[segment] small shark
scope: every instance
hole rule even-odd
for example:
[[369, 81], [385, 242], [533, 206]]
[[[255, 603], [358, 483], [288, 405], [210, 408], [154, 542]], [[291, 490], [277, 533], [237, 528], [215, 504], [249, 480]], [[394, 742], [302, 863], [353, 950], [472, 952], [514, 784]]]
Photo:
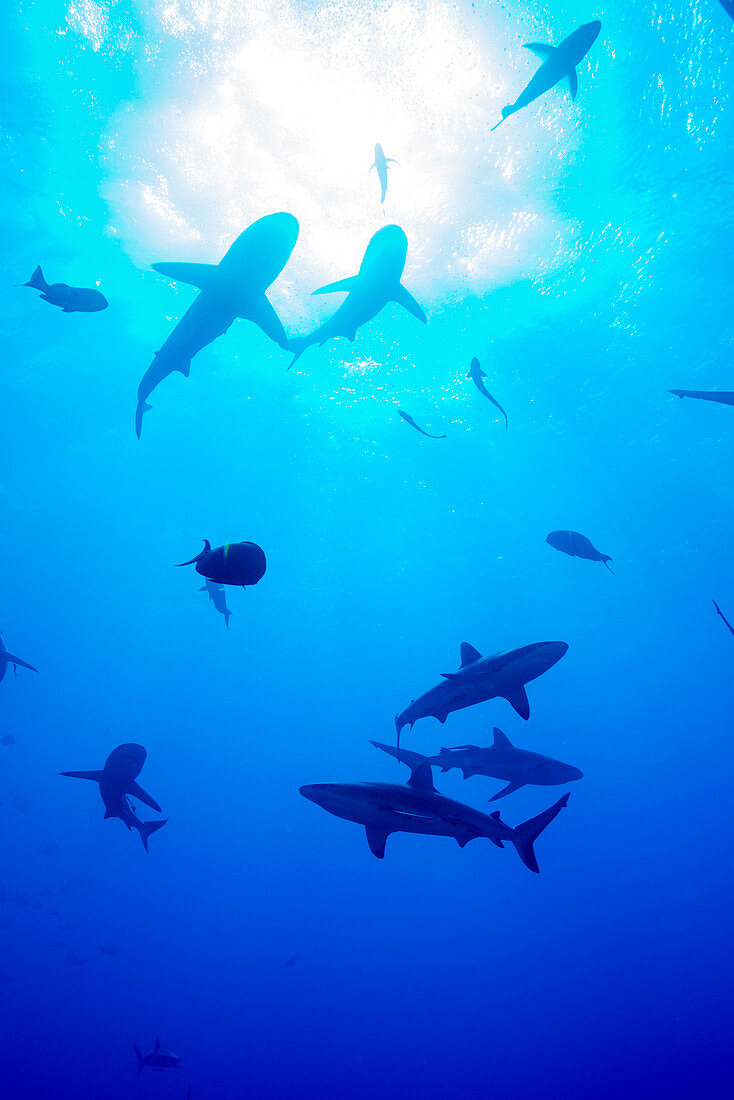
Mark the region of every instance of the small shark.
[[53, 305], [60, 307], [63, 313], [82, 312], [97, 312], [108, 308], [108, 302], [102, 293], [96, 289], [86, 288], [75, 288], [62, 283], [48, 284], [44, 278], [41, 267], [37, 266], [29, 281], [21, 285], [41, 291], [41, 299]]
[[466, 377], [472, 379], [476, 387], [482, 395], [486, 398], [501, 412], [505, 419], [507, 429], [508, 425], [508, 419], [505, 410], [487, 390], [482, 380], [487, 374], [482, 370], [478, 359], [474, 357], [471, 362], [469, 371]]
[[488, 800], [493, 801], [506, 796], [526, 785], [536, 785], [540, 786], [565, 784], [582, 778], [583, 774], [579, 769], [538, 753], [516, 748], [502, 731], [495, 727], [493, 745], [486, 748], [470, 745], [441, 749], [439, 754], [427, 757], [418, 753], [373, 741], [373, 745], [414, 769], [425, 763], [440, 767], [443, 773], [455, 768], [461, 769], [464, 779], [477, 775], [506, 780], [509, 784]]
[[204, 548], [197, 556], [183, 563], [179, 563], [174, 567], [183, 567], [194, 563], [198, 573], [218, 585], [232, 585], [245, 588], [257, 584], [266, 571], [266, 560], [264, 552], [257, 544], [250, 542], [228, 543], [223, 546], [212, 549], [208, 540], [204, 540]]
[[0, 635], [0, 682], [4, 678], [9, 664], [13, 664], [16, 675], [18, 666], [28, 669], [37, 673], [38, 671], [35, 667], [29, 664], [18, 657], [8, 652]]
[[209, 598], [209, 602], [213, 604], [216, 610], [224, 616], [225, 624], [228, 630], [231, 612], [228, 608], [226, 602], [226, 595], [224, 586], [220, 583], [207, 579], [204, 586], [197, 591], [202, 592], [206, 592]]
[[64, 776], [91, 780], [98, 783], [105, 810], [104, 818], [120, 818], [129, 830], [134, 828], [139, 832], [144, 848], [148, 852], [148, 836], [165, 825], [167, 820], [143, 822], [138, 819], [128, 796], [131, 795], [157, 812], [161, 812], [160, 806], [136, 781], [146, 758], [146, 750], [139, 744], [123, 744], [114, 749], [107, 759], [102, 771], [70, 771], [59, 773]]
[[729, 405], [734, 405], [734, 392], [726, 391], [703, 391], [675, 389], [668, 391], [673, 395], [683, 398], [688, 398], [699, 399]]
[[502, 821], [498, 812], [489, 815], [441, 795], [434, 787], [430, 765], [423, 761], [412, 773], [407, 785], [375, 783], [314, 784], [300, 787], [301, 794], [333, 815], [364, 826], [370, 850], [379, 860], [384, 858], [386, 840], [391, 833], [400, 832], [453, 837], [461, 847], [477, 837], [484, 837], [501, 848], [506, 840], [513, 844], [526, 867], [537, 873], [539, 869], [533, 846], [538, 836], [568, 802], [568, 793], [543, 813], [513, 828]]
[[299, 228], [296, 218], [288, 213], [275, 213], [262, 218], [250, 225], [233, 243], [219, 264], [187, 263], [160, 263], [152, 265], [154, 270], [173, 279], [199, 288], [201, 292], [159, 350], [139, 386], [136, 416], [136, 435], [140, 438], [144, 413], [150, 409], [148, 399], [156, 387], [176, 370], [188, 378], [193, 357], [206, 346], [225, 333], [237, 317], [250, 320], [278, 345], [287, 350], [288, 342], [282, 325], [265, 292], [283, 270], [296, 244]]
[[180, 1064], [181, 1058], [166, 1048], [162, 1048], [158, 1037], [156, 1036], [154, 1051], [144, 1055], [134, 1043], [134, 1050], [138, 1060], [138, 1077], [142, 1072], [143, 1068], [148, 1067], [155, 1071], [162, 1071], [166, 1069], [175, 1068]]
[[725, 624], [731, 633], [734, 635], [734, 628], [726, 617], [721, 610], [715, 600], [712, 600], [717, 613], [722, 619]]
[[576, 98], [578, 84], [576, 67], [585, 56], [597, 38], [602, 25], [598, 19], [581, 26], [556, 47], [541, 43], [528, 43], [523, 46], [536, 55], [543, 63], [514, 103], [501, 109], [501, 120], [490, 129], [495, 130], [506, 118], [528, 105], [564, 78], [568, 78], [569, 90], [572, 101]]
[[420, 718], [434, 716], [443, 724], [449, 713], [498, 697], [505, 698], [522, 718], [529, 719], [530, 710], [525, 685], [540, 676], [558, 662], [566, 653], [568, 646], [564, 641], [542, 642], [484, 657], [472, 646], [464, 641], [461, 646], [461, 665], [457, 673], [442, 673], [444, 680], [414, 701], [395, 718], [399, 746], [400, 733], [405, 724], [411, 727]]
[[550, 546], [570, 556], [597, 562], [603, 562], [606, 568], [613, 573], [609, 563], [613, 560], [610, 556], [603, 554], [596, 549], [587, 537], [577, 532], [569, 531], [554, 531], [547, 536], [546, 541]]
[[398, 408], [398, 414], [410, 425], [421, 434], [432, 439], [446, 439], [446, 434], [438, 435], [433, 435], [420, 427], [409, 414]]
[[314, 294], [347, 292], [347, 297], [334, 314], [309, 336], [293, 338], [290, 342], [290, 348], [294, 353], [291, 367], [309, 346], [316, 344], [322, 345], [332, 338], [341, 336], [353, 343], [358, 329], [376, 316], [387, 303], [393, 301], [402, 306], [421, 322], [426, 323], [426, 317], [421, 307], [400, 281], [402, 276], [407, 256], [407, 236], [398, 225], [387, 225], [375, 233], [368, 244], [358, 274], [321, 287]]
[[392, 163], [395, 164], [399, 163], [392, 158], [386, 158], [381, 143], [375, 144], [375, 160], [370, 169], [370, 172], [376, 168], [381, 187], [381, 202], [383, 205], [386, 196], [388, 180], [388, 165]]

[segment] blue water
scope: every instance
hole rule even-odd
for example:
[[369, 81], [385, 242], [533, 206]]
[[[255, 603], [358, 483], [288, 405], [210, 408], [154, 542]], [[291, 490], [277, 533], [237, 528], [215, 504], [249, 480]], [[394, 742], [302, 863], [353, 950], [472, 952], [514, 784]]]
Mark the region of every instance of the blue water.
[[[0, 7], [2, 128], [1, 627], [6, 647], [40, 669], [3, 679], [1, 732], [19, 743], [0, 747], [0, 1095], [4, 1098], [231, 1098], [454, 1098], [723, 1097], [731, 1095], [731, 812], [734, 643], [710, 600], [734, 617], [731, 408], [670, 397], [669, 388], [733, 389], [732, 21], [717, 0], [636, 3], [294, 2], [242, 5], [226, 0], [20, 0]], [[450, 838], [392, 835], [379, 863], [360, 829], [301, 798], [302, 783], [405, 779], [407, 772], [368, 743], [394, 740], [393, 715], [458, 664], [462, 640], [487, 653], [546, 639], [568, 642], [565, 659], [530, 686], [528, 724], [501, 698], [404, 731], [405, 746], [432, 754], [443, 744], [488, 743], [497, 724], [518, 744], [581, 767], [567, 807], [537, 842], [540, 876], [482, 839], [461, 850]], [[250, 221], [279, 209], [298, 216], [301, 237], [270, 297], [290, 334], [309, 332], [335, 305], [310, 290], [355, 272], [369, 237], [386, 222], [400, 223], [410, 240], [404, 281], [429, 314], [427, 327], [391, 305], [356, 336], [308, 350], [298, 364], [244, 320], [158, 388], [139, 443], [132, 428], [138, 380], [195, 293], [150, 271], [156, 260], [216, 261]], [[57, 772], [99, 768], [115, 745], [133, 740], [149, 751], [141, 779], [170, 819], [145, 851], [119, 821], [105, 821], [97, 790]], [[488, 133], [538, 64], [521, 43], [560, 39], [594, 17], [603, 31], [580, 68], [576, 103], [561, 86]], [[230, 631], [202, 593], [195, 570], [171, 568], [199, 551], [201, 541], [254, 540], [266, 550], [269, 570], [256, 588], [229, 591]], [[40, 262], [49, 281], [102, 289], [111, 305], [103, 314], [63, 314], [20, 285]], [[551, 550], [544, 536], [561, 527], [581, 531], [614, 560], [614, 572]], [[512, 825], [540, 812], [564, 790], [527, 787], [496, 805]], [[179, 1069], [137, 1077], [133, 1043], [149, 1052], [156, 1035], [183, 1058]], [[482, 810], [500, 782], [437, 775], [439, 789]], [[396, 159], [383, 211], [370, 155], [377, 140]], [[475, 354], [510, 428], [464, 377]], [[445, 441], [425, 440], [396, 415], [399, 406]]]

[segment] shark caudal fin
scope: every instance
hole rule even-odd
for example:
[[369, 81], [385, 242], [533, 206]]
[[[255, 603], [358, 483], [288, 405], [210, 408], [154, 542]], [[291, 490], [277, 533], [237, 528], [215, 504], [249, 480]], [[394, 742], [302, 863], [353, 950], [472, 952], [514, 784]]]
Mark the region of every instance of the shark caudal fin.
[[567, 804], [569, 795], [565, 794], [552, 806], [535, 817], [517, 826], [511, 839], [515, 846], [522, 861], [531, 871], [538, 873], [539, 869], [533, 846], [535, 841], [547, 826]]
[[287, 350], [293, 352], [293, 358], [287, 369], [290, 370], [308, 347], [310, 346], [312, 342], [309, 337], [296, 337], [289, 340]]
[[145, 401], [139, 400], [136, 408], [135, 421], [136, 436], [139, 440], [141, 436], [143, 416], [146, 412], [151, 410], [152, 406]]
[[138, 1070], [137, 1075], [140, 1076], [144, 1067], [144, 1056], [138, 1047], [134, 1043], [134, 1049], [138, 1062]]
[[21, 285], [31, 287], [40, 291], [44, 291], [48, 290], [48, 285], [43, 275], [41, 267], [37, 266], [28, 282]]
[[168, 819], [165, 819], [161, 821], [156, 821], [142, 822], [139, 831], [142, 843], [147, 853], [148, 851], [148, 837], [166, 824]]
[[515, 113], [512, 105], [508, 105], [501, 109], [501, 117], [500, 121], [491, 128], [489, 132], [492, 132], [498, 128], [504, 120], [512, 114]]
[[614, 561], [611, 557], [607, 555], [601, 555], [601, 560], [604, 564], [607, 569], [614, 575], [614, 570], [610, 568], [609, 562]]

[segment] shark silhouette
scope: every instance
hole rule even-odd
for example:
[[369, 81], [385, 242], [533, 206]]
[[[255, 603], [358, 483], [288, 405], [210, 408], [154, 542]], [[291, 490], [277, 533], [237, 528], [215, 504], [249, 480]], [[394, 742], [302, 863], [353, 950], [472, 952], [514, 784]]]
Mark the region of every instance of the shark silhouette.
[[348, 296], [334, 314], [310, 335], [291, 339], [290, 348], [294, 353], [291, 367], [308, 347], [315, 344], [323, 345], [330, 339], [341, 336], [353, 342], [359, 328], [377, 315], [388, 302], [395, 301], [425, 324], [426, 317], [421, 307], [401, 282], [407, 255], [407, 236], [398, 225], [387, 225], [375, 233], [369, 242], [357, 275], [326, 285], [312, 292], [318, 294], [346, 291]]
[[387, 191], [388, 177], [388, 167], [390, 163], [399, 163], [392, 158], [386, 158], [381, 143], [375, 144], [375, 160], [370, 169], [370, 174], [373, 169], [377, 170], [378, 177], [381, 187], [381, 203], [384, 203]]
[[288, 349], [288, 343], [283, 327], [265, 292], [284, 268], [295, 246], [299, 228], [296, 218], [292, 214], [280, 212], [266, 216], [251, 224], [233, 243], [219, 264], [189, 263], [161, 263], [153, 265], [154, 270], [175, 280], [195, 286], [201, 291], [158, 352], [140, 383], [135, 423], [138, 439], [141, 433], [143, 416], [151, 407], [147, 400], [159, 383], [176, 370], [188, 378], [193, 357], [203, 348], [225, 333], [237, 317], [252, 321], [281, 348]]

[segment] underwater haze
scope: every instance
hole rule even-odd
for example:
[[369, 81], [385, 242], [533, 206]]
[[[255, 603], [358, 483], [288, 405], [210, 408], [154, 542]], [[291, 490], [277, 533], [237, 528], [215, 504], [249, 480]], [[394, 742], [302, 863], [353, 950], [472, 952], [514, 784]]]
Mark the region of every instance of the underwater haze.
[[[668, 391], [734, 391], [734, 10], [725, 0], [8, 0], [0, 7], [0, 1095], [4, 1100], [587, 1100], [731, 1096], [734, 408]], [[532, 783], [489, 803], [509, 779], [415, 764], [407, 754], [491, 744], [497, 726], [514, 746], [563, 762], [569, 783]], [[430, 710], [400, 730], [401, 762], [369, 742], [396, 746], [396, 718], [440, 683], [462, 709]], [[199, 554], [205, 540], [221, 568], [239, 563], [240, 542], [263, 548], [262, 578], [224, 582]], [[539, 875], [523, 859], [517, 828], [569, 797], [535, 842]], [[118, 745], [131, 782], [114, 787], [58, 774], [97, 771]], [[386, 827], [343, 818], [343, 787], [314, 799], [312, 785], [350, 785], [348, 796]], [[582, 56], [549, 50], [592, 24]], [[248, 226], [274, 227], [218, 264]], [[525, 106], [520, 94], [540, 69], [549, 86]], [[561, 642], [541, 672], [534, 643]], [[357, 275], [341, 292], [311, 295]]]

